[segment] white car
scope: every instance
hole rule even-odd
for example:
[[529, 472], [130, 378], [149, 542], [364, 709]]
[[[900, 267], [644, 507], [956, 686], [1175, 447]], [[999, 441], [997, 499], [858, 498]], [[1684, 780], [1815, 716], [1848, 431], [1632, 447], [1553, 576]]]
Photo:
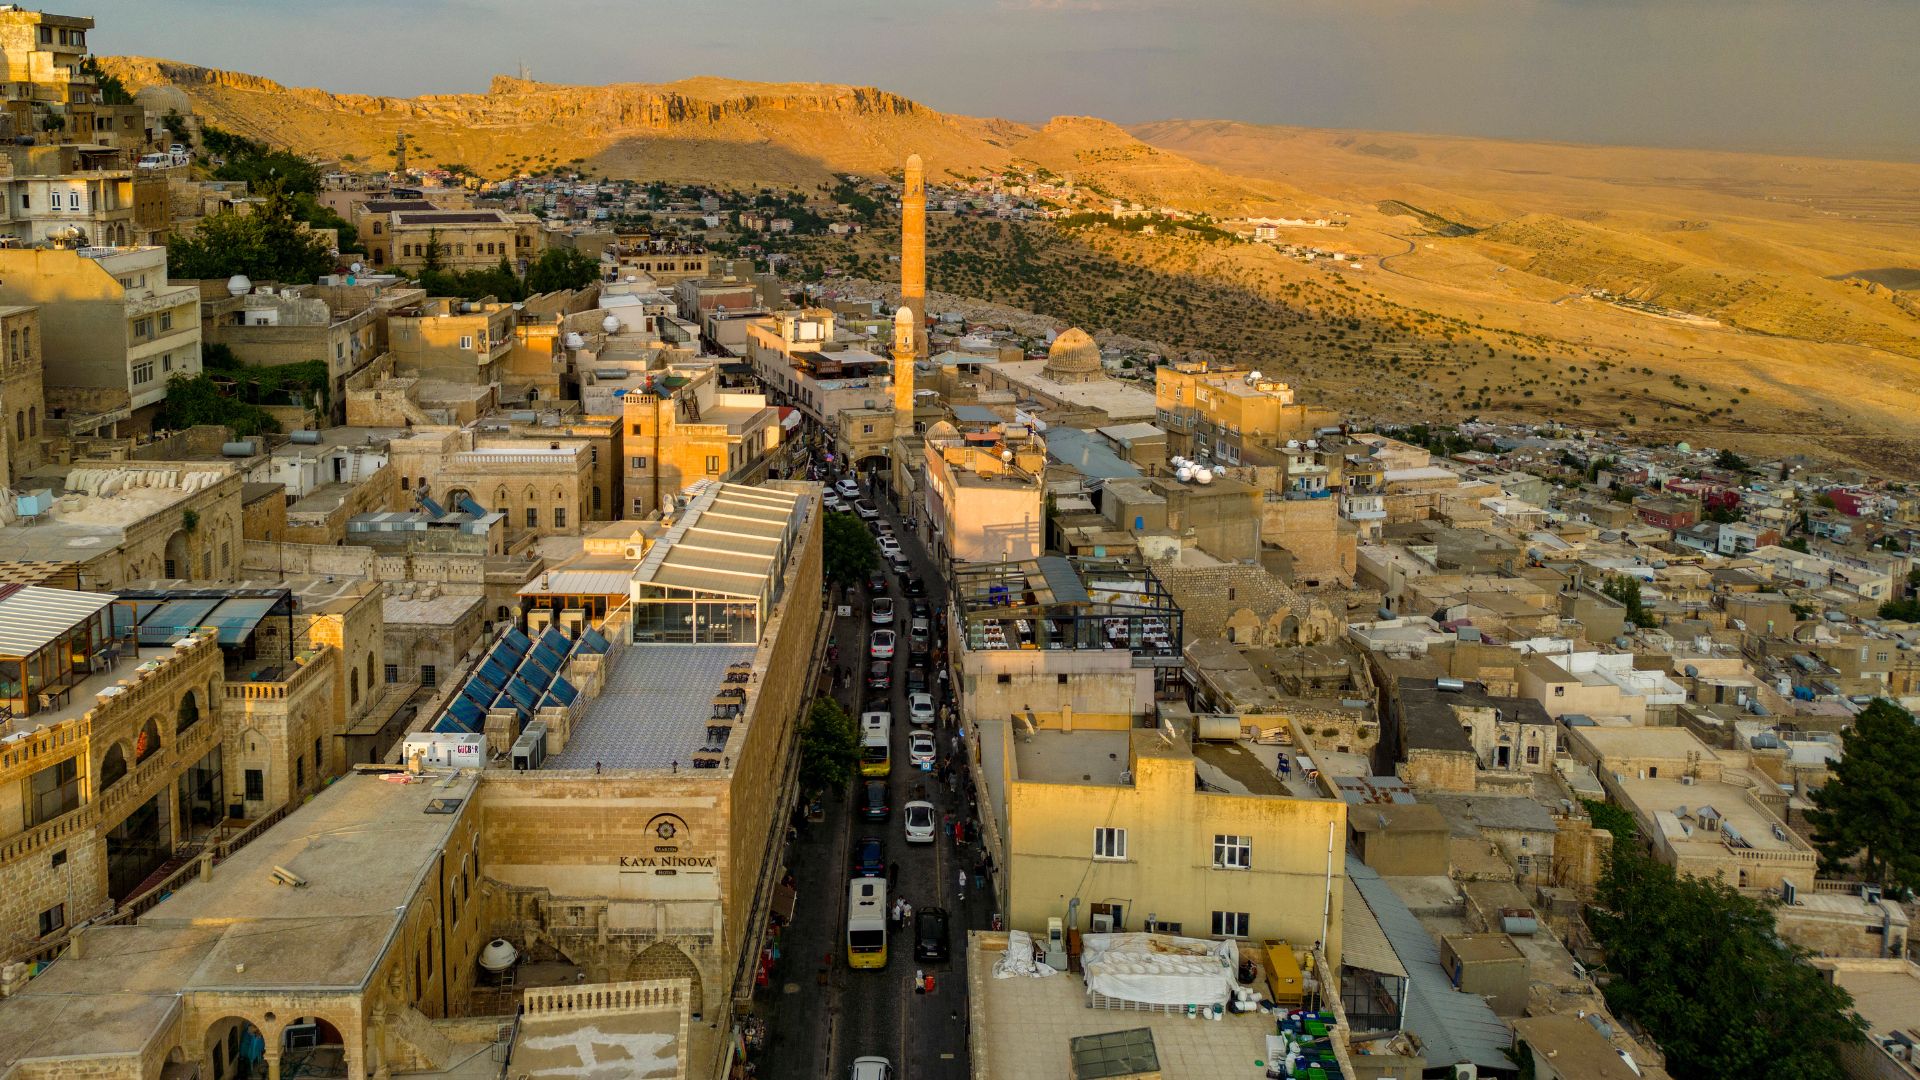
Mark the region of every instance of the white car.
[[847, 504], [837, 493], [829, 492], [825, 496], [823, 501], [827, 509], [838, 512], [845, 512], [847, 509]]
[[843, 478], [835, 484], [835, 490], [843, 497], [850, 500], [858, 498], [860, 491], [858, 482], [851, 478]]
[[878, 660], [886, 660], [893, 658], [895, 647], [895, 634], [889, 630], [877, 630], [872, 633], [870, 640], [870, 658]]
[[934, 723], [936, 712], [932, 696], [924, 692], [908, 694], [908, 709], [910, 722], [916, 725], [930, 725]]
[[932, 843], [935, 835], [935, 811], [932, 803], [925, 801], [913, 801], [905, 804], [903, 815], [906, 841], [910, 843]]
[[873, 520], [879, 518], [879, 511], [863, 500], [854, 502], [854, 510], [862, 519]]
[[876, 1056], [864, 1056], [855, 1059], [850, 1067], [849, 1080], [892, 1080], [894, 1073], [889, 1059]]
[[875, 625], [888, 625], [893, 622], [895, 613], [894, 601], [889, 595], [872, 598], [870, 613], [871, 622]]
[[934, 766], [936, 755], [936, 745], [933, 735], [926, 731], [915, 731], [909, 738], [909, 760], [912, 765], [930, 770]]

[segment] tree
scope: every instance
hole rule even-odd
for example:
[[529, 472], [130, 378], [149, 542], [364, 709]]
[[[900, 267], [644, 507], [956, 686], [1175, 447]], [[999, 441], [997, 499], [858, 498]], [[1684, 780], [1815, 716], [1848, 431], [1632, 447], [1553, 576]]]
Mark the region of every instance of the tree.
[[1715, 466], [1719, 468], [1743, 473], [1750, 471], [1751, 467], [1747, 461], [1736, 453], [1730, 450], [1723, 449], [1716, 455]]
[[1629, 575], [1610, 575], [1602, 585], [1602, 593], [1625, 606], [1627, 619], [1634, 627], [1647, 628], [1655, 626], [1657, 621], [1642, 599], [1641, 586], [1638, 579]]
[[529, 268], [526, 277], [526, 287], [531, 294], [581, 289], [601, 276], [599, 262], [575, 248], [547, 248]]
[[1647, 855], [1636, 843], [1615, 843], [1587, 920], [1606, 953], [1606, 967], [1612, 976], [1603, 989], [1610, 1008], [1642, 1025], [1666, 1054], [1668, 1070], [1675, 1076], [1736, 1076], [1758, 1080], [1841, 1080], [1836, 1050], [1863, 1038], [1847, 993], [1804, 962], [1806, 952], [1777, 941], [1771, 908], [1715, 880], [1683, 876]]
[[167, 241], [168, 269], [173, 278], [213, 279], [242, 274], [257, 281], [307, 283], [335, 268], [335, 258], [324, 240], [312, 233], [295, 217], [293, 203], [277, 188], [269, 188], [263, 201], [252, 208], [251, 212], [224, 211], [204, 219], [192, 237], [173, 237]]
[[800, 761], [798, 781], [801, 789], [808, 793], [841, 791], [852, 777], [860, 757], [859, 739], [853, 720], [837, 702], [823, 696], [813, 702], [800, 737]]
[[1920, 599], [1907, 598], [1882, 602], [1878, 610], [1879, 617], [1884, 620], [1906, 622], [1920, 622]]
[[281, 190], [291, 195], [311, 195], [318, 192], [321, 180], [320, 169], [302, 156], [285, 150], [270, 150], [253, 143], [246, 151], [229, 155], [226, 162], [213, 172], [214, 179], [230, 181], [245, 181], [250, 192], [257, 192], [277, 184]]
[[133, 98], [119, 79], [103, 70], [96, 57], [88, 56], [81, 62], [80, 69], [82, 74], [94, 78], [101, 95], [101, 103], [107, 105], [125, 105], [133, 103]]
[[191, 375], [175, 374], [169, 379], [167, 393], [155, 422], [158, 426], [171, 430], [180, 430], [199, 425], [212, 424], [227, 426], [238, 437], [280, 431], [280, 424], [264, 408], [237, 400], [226, 393], [206, 374]]
[[878, 565], [879, 556], [878, 545], [870, 533], [855, 515], [842, 512], [828, 512], [823, 525], [824, 573], [829, 580], [845, 586], [853, 586], [863, 582]]
[[1882, 697], [1865, 707], [1843, 735], [1842, 757], [1831, 764], [1826, 784], [1812, 794], [1815, 808], [1806, 815], [1814, 830], [1813, 840], [1828, 868], [1852, 865], [1867, 880], [1895, 887], [1920, 888], [1920, 729], [1911, 713]]

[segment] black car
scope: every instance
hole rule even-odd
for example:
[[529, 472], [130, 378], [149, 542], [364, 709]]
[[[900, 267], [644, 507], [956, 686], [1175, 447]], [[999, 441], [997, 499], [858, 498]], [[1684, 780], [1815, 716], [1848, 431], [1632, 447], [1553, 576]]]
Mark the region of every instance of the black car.
[[945, 961], [950, 959], [949, 919], [946, 910], [936, 907], [924, 907], [916, 910], [914, 916], [914, 957], [920, 961]]
[[853, 858], [853, 877], [883, 877], [886, 872], [884, 842], [879, 836], [868, 836], [862, 838], [855, 847]]
[[890, 809], [887, 782], [880, 780], [867, 781], [864, 787], [860, 812], [861, 817], [870, 821], [883, 821], [890, 817]]
[[928, 692], [928, 676], [925, 668], [920, 666], [909, 667], [907, 678], [907, 688], [909, 693], [923, 693]]
[[871, 690], [890, 690], [892, 683], [891, 671], [892, 667], [890, 660], [875, 660], [870, 665], [866, 680], [866, 689]]
[[923, 597], [925, 594], [925, 587], [924, 582], [917, 576], [909, 578], [906, 584], [906, 592], [909, 597]]
[[871, 572], [867, 582], [871, 595], [888, 595], [887, 579], [881, 571], [877, 569]]
[[930, 620], [931, 612], [928, 600], [916, 597], [910, 600], [910, 607], [911, 617], [918, 619], [925, 618]]

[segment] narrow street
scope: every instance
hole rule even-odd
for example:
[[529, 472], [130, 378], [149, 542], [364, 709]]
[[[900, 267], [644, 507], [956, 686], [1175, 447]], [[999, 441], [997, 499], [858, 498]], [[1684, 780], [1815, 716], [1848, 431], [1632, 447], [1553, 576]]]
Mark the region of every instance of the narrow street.
[[[864, 586], [854, 590], [852, 615], [834, 620], [839, 665], [846, 675], [835, 696], [856, 721], [863, 709], [888, 709], [893, 714], [888, 820], [868, 822], [858, 812], [866, 782], [857, 776], [847, 792], [826, 799], [824, 820], [805, 824], [791, 854], [798, 896], [793, 924], [785, 931], [770, 986], [759, 993], [756, 1011], [768, 1024], [759, 1075], [774, 1080], [814, 1080], [845, 1077], [855, 1057], [888, 1057], [899, 1080], [961, 1080], [968, 1076], [965, 948], [967, 931], [989, 926], [992, 903], [968, 882], [963, 900], [958, 886], [962, 867], [971, 876], [979, 850], [977, 842], [957, 846], [950, 831], [941, 831], [932, 844], [907, 844], [903, 826], [905, 802], [924, 796], [936, 806], [935, 829], [943, 828], [950, 813], [965, 818], [964, 795], [908, 763], [907, 675], [915, 665], [923, 667], [937, 706], [948, 703], [930, 659], [913, 658], [907, 641], [913, 605], [898, 574], [884, 570], [896, 608], [897, 651], [893, 661], [891, 690], [867, 692], [869, 605]], [[949, 912], [951, 960], [931, 964], [915, 961], [912, 922], [889, 932], [887, 967], [882, 970], [849, 970], [844, 939], [848, 886], [857, 842], [868, 835], [884, 839], [886, 861], [899, 869], [888, 899], [901, 895], [917, 909], [939, 906]], [[945, 581], [916, 537], [887, 504], [883, 486], [863, 485], [864, 498], [881, 509], [925, 589], [925, 602], [936, 611], [945, 604]], [[933, 727], [941, 757], [953, 753], [955, 724]], [[934, 976], [933, 993], [915, 992], [917, 971]], [[945, 643], [935, 623], [935, 644]]]

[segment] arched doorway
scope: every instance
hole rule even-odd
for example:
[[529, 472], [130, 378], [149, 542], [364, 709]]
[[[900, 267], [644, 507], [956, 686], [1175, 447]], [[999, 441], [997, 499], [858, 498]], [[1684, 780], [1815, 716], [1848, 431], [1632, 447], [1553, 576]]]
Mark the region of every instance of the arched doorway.
[[289, 1021], [280, 1032], [281, 1072], [282, 1077], [314, 1075], [321, 1076], [343, 1076], [349, 1073], [345, 1039], [337, 1026], [323, 1017], [303, 1016]]
[[190, 691], [182, 696], [176, 718], [176, 734], [184, 732], [200, 719], [200, 714], [197, 691]]
[[245, 1080], [253, 1075], [255, 1065], [264, 1061], [266, 1046], [264, 1038], [258, 1027], [245, 1017], [229, 1016], [217, 1020], [206, 1030], [204, 1060], [210, 1070], [209, 1080]]
[[188, 542], [187, 534], [184, 529], [178, 529], [170, 536], [165, 545], [164, 564], [164, 577], [168, 579], [183, 579], [190, 573]]
[[135, 763], [136, 765], [146, 760], [161, 748], [159, 729], [156, 718], [148, 717], [135, 740], [134, 749]]
[[690, 983], [690, 1006], [694, 1019], [700, 1018], [703, 1004], [701, 975], [696, 965], [682, 950], [669, 942], [661, 941], [653, 944], [632, 959], [627, 966], [625, 978], [629, 981], [673, 979], [686, 978]]

